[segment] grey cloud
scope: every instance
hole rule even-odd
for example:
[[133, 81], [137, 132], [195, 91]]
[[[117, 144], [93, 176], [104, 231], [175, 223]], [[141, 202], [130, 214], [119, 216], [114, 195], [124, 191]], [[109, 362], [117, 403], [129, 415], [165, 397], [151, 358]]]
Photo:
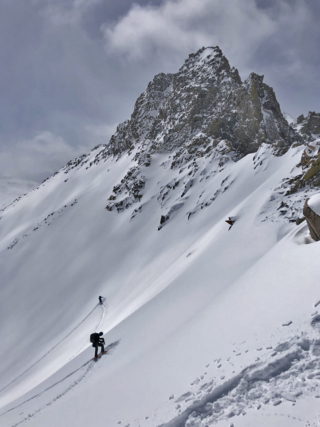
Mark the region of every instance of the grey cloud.
[[274, 7], [277, 3], [278, 0], [255, 0], [256, 4], [259, 8], [265, 9], [269, 9]]
[[[35, 1], [19, 0], [15, 2], [1, 0], [0, 27], [0, 140], [11, 144], [18, 138], [30, 138], [34, 133], [49, 130], [62, 135], [72, 145], [83, 144], [88, 134], [82, 131], [85, 126], [115, 123], [127, 117], [133, 105], [132, 94], [139, 95], [135, 90], [130, 88], [130, 66], [123, 64], [120, 58], [107, 56], [103, 44], [88, 36], [89, 24], [83, 29], [83, 20], [92, 13], [104, 20], [105, 16], [101, 12], [102, 7], [108, 8], [115, 3], [125, 4], [126, 8], [111, 8], [113, 20], [130, 7], [130, 2], [114, 2], [95, 0], [81, 2], [77, 1]], [[90, 27], [100, 32], [100, 22], [93, 21]]]
[[[33, 138], [29, 140], [22, 140], [16, 143], [14, 152], [8, 147], [1, 150], [0, 155], [0, 165], [1, 175], [11, 179], [15, 177], [11, 168], [13, 162], [15, 162], [20, 172], [25, 179], [31, 181], [40, 182], [54, 171], [61, 167], [65, 158], [75, 158], [78, 150], [67, 144], [61, 137], [47, 131], [39, 133]], [[87, 152], [87, 147], [79, 147], [82, 151]]]
[[162, 63], [164, 69], [170, 71], [170, 64], [176, 65], [178, 57], [181, 63], [189, 50], [195, 50], [202, 45], [219, 45], [233, 65], [238, 68], [244, 79], [252, 70], [264, 75], [267, 83], [273, 86], [284, 109], [296, 115], [311, 109], [319, 109], [319, 91], [318, 74], [320, 62], [318, 52], [320, 32], [317, 22], [320, 5], [310, 1], [271, 1], [261, 0], [241, 2], [237, 0], [216, 1], [212, 0], [201, 0], [194, 2], [187, 0], [181, 0], [174, 2], [168, 2], [157, 8], [135, 7], [121, 20], [115, 26], [105, 28], [106, 41], [109, 49], [123, 55], [131, 61], [145, 61], [152, 56], [158, 58], [158, 63]]
[[[83, 28], [89, 36], [95, 39], [103, 39], [103, 35], [101, 31], [101, 26], [115, 22], [128, 13], [132, 6], [132, 2], [128, 1], [100, 0], [94, 3], [93, 3], [87, 7], [86, 12], [81, 15], [81, 24]], [[133, 4], [142, 5], [160, 6], [164, 0], [136, 0]]]
[[103, 46], [95, 43], [76, 24], [55, 26], [43, 12], [43, 7], [34, 6], [28, 2], [20, 2], [20, 9], [15, 2], [3, 2], [0, 17], [0, 144], [13, 147], [18, 140], [30, 140], [36, 132], [50, 131], [60, 135], [72, 146], [95, 144], [94, 133], [91, 139], [85, 130], [86, 125], [99, 126], [105, 123], [115, 123], [127, 116], [129, 109], [121, 115], [123, 104], [127, 98], [120, 91], [124, 74], [118, 61], [111, 61], [105, 54]]
[[257, 50], [248, 63], [249, 67], [254, 67], [259, 73], [264, 74], [275, 90], [281, 104], [283, 104], [285, 109], [290, 111], [297, 116], [302, 112], [306, 113], [310, 110], [320, 110], [319, 98], [320, 92], [319, 72], [320, 64], [320, 58], [318, 54], [318, 47], [320, 43], [320, 28], [318, 24], [318, 18], [320, 14], [320, 3], [309, 1], [290, 1], [277, 2], [269, 12], [276, 25], [276, 31], [268, 38], [260, 43]]

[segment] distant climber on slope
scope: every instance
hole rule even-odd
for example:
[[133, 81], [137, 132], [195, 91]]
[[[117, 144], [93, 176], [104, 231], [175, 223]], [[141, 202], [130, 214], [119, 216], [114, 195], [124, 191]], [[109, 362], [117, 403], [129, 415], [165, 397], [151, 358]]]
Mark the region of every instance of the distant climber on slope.
[[99, 301], [100, 305], [102, 305], [104, 300], [104, 297], [103, 296], [99, 296]]
[[105, 353], [104, 352], [104, 346], [105, 342], [104, 338], [101, 338], [103, 334], [103, 332], [99, 332], [101, 333], [92, 333], [90, 336], [90, 342], [92, 343], [92, 347], [96, 348], [95, 349], [95, 358], [98, 358], [98, 352], [100, 346], [101, 348], [101, 354]]
[[230, 226], [228, 230], [229, 231], [231, 229], [235, 222], [235, 220], [232, 220], [230, 216], [228, 219], [229, 220], [224, 221], [227, 222]]

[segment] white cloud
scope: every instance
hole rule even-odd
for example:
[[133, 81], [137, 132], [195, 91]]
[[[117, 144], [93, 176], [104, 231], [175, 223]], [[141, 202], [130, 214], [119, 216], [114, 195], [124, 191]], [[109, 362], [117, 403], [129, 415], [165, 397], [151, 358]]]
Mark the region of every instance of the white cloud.
[[69, 160], [89, 151], [87, 146], [74, 147], [67, 144], [62, 137], [56, 135], [51, 132], [46, 131], [37, 134], [33, 139], [20, 141], [14, 145], [0, 151], [0, 163], [1, 177], [14, 177], [37, 181], [39, 182], [51, 174], [56, 170], [64, 166]]
[[175, 1], [168, 1], [158, 7], [142, 6], [134, 5], [128, 14], [111, 27], [104, 27], [104, 32], [108, 50], [122, 54], [131, 60], [145, 60], [154, 54], [163, 55], [164, 51], [170, 54], [178, 52], [189, 53], [198, 49], [202, 46], [215, 45], [220, 45], [226, 54], [244, 60], [243, 55], [247, 56], [255, 49], [259, 42], [272, 34], [275, 30], [274, 21], [265, 13], [258, 8], [253, 0], [240, 1], [236, 0], [179, 0]]
[[238, 69], [242, 78], [246, 78], [252, 71], [265, 75], [265, 82], [273, 87], [284, 108], [297, 115], [312, 109], [318, 110], [319, 72], [319, 62], [318, 48], [320, 41], [320, 27], [317, 21], [320, 10], [319, 3], [306, 0], [281, 0], [265, 2], [268, 7], [260, 8], [257, 0], [168, 0], [158, 7], [134, 5], [127, 14], [112, 26], [103, 26], [107, 52], [124, 60], [128, 68], [138, 66], [150, 69], [150, 64], [157, 65], [157, 72], [176, 72], [190, 52], [196, 51], [203, 46], [219, 46], [232, 65]]

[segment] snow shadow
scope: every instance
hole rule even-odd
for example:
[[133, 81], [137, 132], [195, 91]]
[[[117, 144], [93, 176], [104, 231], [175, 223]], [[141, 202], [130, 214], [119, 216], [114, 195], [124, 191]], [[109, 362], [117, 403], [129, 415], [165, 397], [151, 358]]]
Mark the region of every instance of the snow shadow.
[[307, 244], [316, 243], [312, 238], [310, 235], [307, 224], [305, 225], [295, 233], [292, 239], [296, 244], [301, 245]]

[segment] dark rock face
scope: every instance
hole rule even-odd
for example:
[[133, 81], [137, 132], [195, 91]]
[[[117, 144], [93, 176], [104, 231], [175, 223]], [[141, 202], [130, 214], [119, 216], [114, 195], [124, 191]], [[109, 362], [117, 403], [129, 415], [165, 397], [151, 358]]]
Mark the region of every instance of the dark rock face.
[[311, 236], [313, 240], [318, 241], [320, 240], [320, 216], [315, 213], [308, 205], [308, 200], [310, 199], [307, 199], [304, 205], [303, 212], [303, 213], [306, 218]]
[[298, 117], [297, 121], [297, 125], [300, 125], [300, 133], [308, 137], [308, 139], [312, 141], [316, 139], [317, 136], [320, 136], [320, 113], [310, 112], [309, 112], [307, 117], [306, 118], [302, 115]]
[[320, 186], [320, 113], [310, 112], [306, 118], [302, 115], [298, 117], [296, 127], [304, 138], [306, 146], [301, 157], [301, 165], [304, 173], [301, 179], [301, 183], [307, 183], [312, 187]]
[[298, 190], [306, 187], [311, 188], [320, 187], [320, 113], [310, 112], [307, 117], [300, 115], [297, 119], [297, 123], [293, 126], [300, 134], [303, 137], [305, 148], [301, 156], [301, 167], [303, 173], [295, 178], [294, 182], [290, 183], [291, 185], [290, 193], [298, 192]]
[[205, 155], [222, 141], [229, 147], [229, 157], [237, 160], [249, 153], [255, 152], [263, 142], [272, 145], [274, 154], [282, 156], [294, 142], [302, 143], [302, 138], [287, 122], [283, 116], [273, 90], [263, 82], [263, 76], [252, 73], [246, 81], [242, 82], [236, 69], [230, 67], [229, 63], [218, 47], [200, 49], [196, 54], [191, 54], [176, 74], [160, 74], [156, 76], [136, 102], [133, 113], [130, 119], [118, 126], [117, 131], [104, 151], [100, 153], [101, 157], [108, 155], [118, 156], [123, 152], [137, 147], [145, 153], [174, 153], [175, 162], [172, 167], [180, 165], [195, 155]]
[[155, 76], [152, 82], [150, 82], [145, 92], [140, 95], [135, 104], [134, 110], [130, 119], [119, 125], [116, 132], [111, 138], [107, 149], [107, 153], [115, 156], [122, 153], [124, 151], [132, 149], [136, 143], [142, 140], [152, 127], [159, 109], [169, 95], [173, 77], [171, 74], [164, 74], [162, 73]]
[[272, 144], [275, 148], [274, 153], [280, 155], [286, 152], [292, 142], [301, 140], [292, 129], [284, 118], [281, 111], [275, 95], [273, 89], [263, 83], [263, 76], [252, 73], [235, 95], [236, 99], [235, 101], [237, 114], [233, 138], [231, 137], [232, 144], [238, 150], [241, 155], [245, 155], [251, 152], [255, 152], [262, 143]]
[[140, 170], [136, 165], [129, 170], [120, 183], [116, 185], [113, 189], [113, 194], [109, 198], [109, 202], [106, 208], [109, 212], [115, 209], [119, 212], [121, 212], [126, 209], [127, 209], [135, 203], [139, 203], [143, 195], [141, 192], [145, 186], [146, 178], [142, 175], [140, 175]]

